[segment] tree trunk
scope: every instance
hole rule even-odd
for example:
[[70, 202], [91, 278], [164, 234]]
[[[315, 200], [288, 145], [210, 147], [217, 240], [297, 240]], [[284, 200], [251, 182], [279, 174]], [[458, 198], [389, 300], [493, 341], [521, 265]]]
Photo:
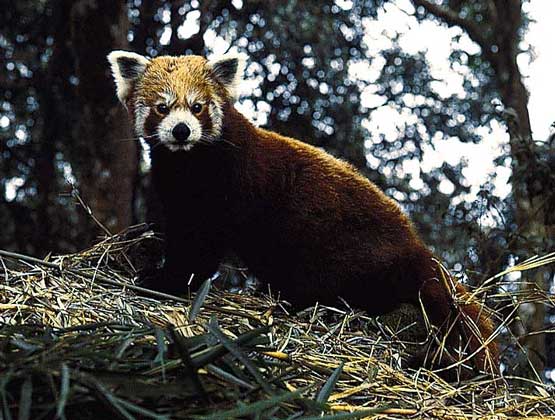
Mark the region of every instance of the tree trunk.
[[[525, 247], [532, 255], [542, 250], [542, 243], [534, 243], [534, 238], [546, 238], [546, 229], [542, 203], [539, 197], [535, 196], [532, 185], [527, 179], [535, 160], [535, 148], [528, 109], [528, 93], [523, 83], [522, 78], [517, 62], [518, 47], [520, 39], [519, 33], [522, 23], [521, 0], [495, 0], [499, 25], [494, 35], [498, 51], [492, 58], [491, 63], [497, 77], [502, 101], [515, 120], [508, 120], [513, 173], [512, 187], [516, 205], [516, 219], [521, 236], [526, 239]], [[526, 351], [531, 366], [542, 379], [545, 366], [545, 335], [532, 333], [543, 330], [545, 323], [545, 306], [542, 301], [521, 307], [520, 314], [526, 333], [521, 342]], [[538, 269], [529, 273], [523, 273], [524, 286], [532, 295], [534, 289], [545, 290], [544, 270]]]
[[128, 27], [127, 8], [125, 2], [81, 0], [74, 3], [71, 11], [72, 45], [76, 63], [76, 75], [78, 79], [78, 98], [80, 102], [80, 116], [73, 137], [78, 144], [75, 169], [83, 199], [98, 220], [112, 232], [120, 231], [134, 222], [134, 194], [138, 170], [138, 141], [132, 139], [127, 117], [122, 107], [117, 104], [114, 87], [110, 75], [106, 56], [112, 49], [124, 49], [128, 47], [127, 35]]
[[[507, 111], [513, 172], [512, 188], [516, 206], [516, 218], [520, 235], [526, 240], [524, 247], [531, 256], [542, 251], [541, 239], [546, 238], [548, 229], [545, 223], [544, 210], [540, 197], [536, 196], [530, 181], [530, 171], [534, 166], [535, 150], [528, 109], [528, 93], [523, 83], [522, 78], [517, 62], [523, 17], [521, 0], [495, 0], [486, 2], [482, 10], [489, 10], [488, 18], [480, 24], [469, 18], [465, 18], [457, 11], [439, 5], [429, 0], [412, 0], [416, 7], [421, 6], [429, 13], [451, 26], [460, 26], [481, 48], [483, 58], [489, 62], [493, 70], [502, 101]], [[545, 305], [540, 302], [527, 305], [528, 311], [520, 310], [526, 334], [521, 341], [525, 348], [532, 367], [541, 378], [545, 365], [545, 334], [530, 334], [543, 329], [545, 320]], [[530, 273], [523, 273], [523, 280], [527, 282], [527, 289], [545, 290], [544, 270], [538, 269]], [[539, 237], [539, 242], [532, 242]]]
[[36, 155], [37, 204], [36, 211], [36, 228], [34, 232], [34, 253], [41, 255], [55, 251], [58, 244], [55, 237], [57, 232], [53, 212], [57, 209], [56, 196], [57, 177], [55, 167], [55, 156], [58, 149], [57, 144], [65, 137], [69, 137], [66, 132], [67, 124], [57, 120], [60, 115], [67, 115], [60, 106], [59, 99], [68, 93], [66, 88], [71, 70], [71, 61], [66, 60], [69, 53], [67, 42], [69, 31], [67, 24], [72, 0], [65, 0], [52, 3], [52, 17], [47, 23], [53, 27], [53, 42], [52, 53], [47, 65], [36, 77], [37, 85], [41, 87], [37, 91], [41, 108], [41, 127], [40, 138], [37, 144], [39, 149]]

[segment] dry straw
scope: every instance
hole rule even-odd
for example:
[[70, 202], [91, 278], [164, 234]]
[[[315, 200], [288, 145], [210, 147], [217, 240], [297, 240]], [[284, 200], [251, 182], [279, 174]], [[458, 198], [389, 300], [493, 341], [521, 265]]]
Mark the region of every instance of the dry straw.
[[[156, 241], [152, 234], [140, 228], [112, 237], [81, 253], [40, 260], [0, 250], [0, 419], [81, 418], [202, 418], [303, 419], [392, 418], [493, 419], [544, 418], [555, 415], [553, 389], [539, 382], [485, 376], [453, 384], [424, 369], [414, 372], [404, 367], [411, 346], [401, 338], [411, 326], [399, 325], [395, 328], [383, 318], [369, 319], [362, 312], [318, 306], [294, 316], [288, 313], [286, 304], [266, 294], [255, 296], [218, 291], [207, 282], [197, 298], [184, 297], [176, 299], [135, 286], [134, 277], [138, 262]], [[501, 302], [540, 301], [553, 305], [553, 297], [535, 290], [533, 297], [501, 290], [506, 273], [539, 267], [555, 261], [555, 253], [541, 258], [535, 257], [496, 276], [465, 298], [482, 299], [486, 290]], [[509, 329], [502, 322], [496, 333]]]

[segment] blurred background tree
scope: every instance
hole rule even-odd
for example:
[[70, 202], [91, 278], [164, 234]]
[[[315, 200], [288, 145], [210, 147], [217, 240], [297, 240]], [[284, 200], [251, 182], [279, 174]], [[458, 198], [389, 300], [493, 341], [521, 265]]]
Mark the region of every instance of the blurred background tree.
[[[235, 48], [250, 54], [245, 95], [239, 106], [259, 124], [321, 147], [353, 164], [403, 205], [435, 252], [466, 280], [477, 284], [512, 263], [553, 248], [555, 215], [555, 142], [534, 140], [528, 110], [528, 95], [517, 62], [529, 20], [519, 0], [448, 0], [260, 1], [223, 0], [193, 1], [134, 0], [126, 2], [13, 0], [0, 17], [1, 104], [0, 109], [0, 224], [0, 247], [41, 256], [51, 252], [68, 252], [83, 248], [103, 232], [71, 194], [75, 187], [96, 218], [112, 233], [140, 221], [158, 220], [157, 201], [148, 187], [148, 162], [130, 131], [124, 111], [117, 104], [105, 56], [113, 49], [129, 49], [151, 56], [166, 54], [209, 54]], [[497, 168], [477, 191], [468, 181], [467, 162], [454, 156], [424, 170], [425, 153], [450, 141], [481, 144], [495, 128], [504, 127], [508, 136], [497, 139], [504, 151], [494, 158]], [[431, 21], [454, 29], [436, 33], [450, 39], [449, 66], [457, 80], [439, 80], [424, 46], [407, 51], [401, 28], [394, 23], [384, 29], [379, 25], [394, 13], [406, 14], [415, 24]], [[523, 323], [515, 327], [538, 373], [555, 363], [547, 358], [545, 334], [532, 334], [544, 328], [548, 319], [544, 304], [533, 304], [521, 312]], [[527, 284], [545, 290], [552, 286], [553, 272], [537, 270]], [[510, 194], [500, 196], [495, 190], [504, 167], [512, 170]]]

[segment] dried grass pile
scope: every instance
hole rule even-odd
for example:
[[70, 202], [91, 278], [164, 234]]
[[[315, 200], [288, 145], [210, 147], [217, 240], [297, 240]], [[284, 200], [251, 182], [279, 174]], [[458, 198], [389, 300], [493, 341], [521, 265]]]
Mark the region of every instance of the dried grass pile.
[[544, 418], [555, 413], [553, 390], [539, 383], [521, 388], [504, 379], [484, 377], [455, 385], [447, 383], [429, 371], [406, 371], [398, 368], [407, 348], [388, 327], [355, 311], [318, 307], [294, 316], [287, 313], [287, 306], [271, 297], [228, 293], [206, 286], [193, 298], [171, 299], [144, 291], [134, 285], [135, 261], [144, 244], [155, 240], [150, 234], [134, 235], [128, 233], [107, 239], [80, 254], [52, 257], [44, 261], [4, 252], [0, 252], [0, 419], [38, 419], [147, 418], [290, 419], [405, 418], [480, 419]]

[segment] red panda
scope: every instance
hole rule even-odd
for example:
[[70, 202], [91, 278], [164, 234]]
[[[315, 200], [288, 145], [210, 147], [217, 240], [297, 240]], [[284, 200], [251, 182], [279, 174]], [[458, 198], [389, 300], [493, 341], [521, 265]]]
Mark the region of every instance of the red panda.
[[[441, 278], [438, 264], [398, 205], [350, 165], [308, 144], [254, 126], [234, 108], [238, 85], [245, 69], [245, 56], [229, 55], [209, 60], [199, 56], [159, 57], [150, 59], [131, 52], [115, 51], [108, 56], [120, 101], [128, 108], [137, 135], [149, 142], [152, 164], [152, 176], [167, 218], [164, 273], [150, 287], [171, 293], [184, 292], [191, 277], [194, 284], [213, 274], [225, 253], [230, 250], [237, 254], [257, 277], [269, 283], [298, 309], [318, 303], [333, 305], [339, 297], [372, 315], [388, 313], [403, 303], [422, 304], [430, 321], [448, 335], [448, 343], [454, 344], [459, 335], [466, 339], [476, 369], [497, 369], [497, 349], [494, 340], [482, 347], [482, 340], [491, 336], [494, 327], [479, 303], [461, 304], [462, 313], [477, 325], [477, 329], [468, 328], [461, 319], [449, 287]], [[465, 294], [465, 288], [460, 284], [455, 286], [458, 294]], [[458, 327], [448, 332], [450, 321], [455, 321]]]

